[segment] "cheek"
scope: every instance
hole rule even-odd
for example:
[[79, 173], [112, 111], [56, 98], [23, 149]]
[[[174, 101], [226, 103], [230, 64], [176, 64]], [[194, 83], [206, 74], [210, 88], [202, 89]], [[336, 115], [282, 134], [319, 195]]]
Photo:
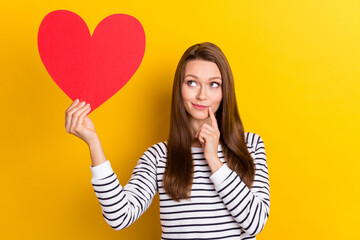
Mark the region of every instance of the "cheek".
[[181, 90], [181, 95], [183, 99], [186, 99], [186, 89], [185, 91], [183, 86]]
[[183, 87], [181, 90], [181, 92], [183, 103], [184, 106], [186, 111], [188, 112], [189, 110], [189, 100], [190, 102], [189, 96], [189, 92], [185, 90], [184, 89]]
[[184, 86], [181, 90], [181, 96], [183, 100], [184, 104], [186, 102], [187, 98], [186, 90], [184, 90]]
[[184, 87], [183, 87], [181, 92], [182, 96], [184, 102], [191, 101], [193, 97], [193, 94], [191, 90], [187, 89], [186, 90], [186, 86]]
[[213, 94], [213, 96], [211, 104], [213, 108], [213, 110], [215, 113], [218, 109], [221, 103], [222, 99], [222, 91], [219, 92], [221, 93]]
[[222, 99], [222, 91], [217, 92], [219, 93], [213, 94], [213, 96], [212, 103], [217, 105], [221, 103]]

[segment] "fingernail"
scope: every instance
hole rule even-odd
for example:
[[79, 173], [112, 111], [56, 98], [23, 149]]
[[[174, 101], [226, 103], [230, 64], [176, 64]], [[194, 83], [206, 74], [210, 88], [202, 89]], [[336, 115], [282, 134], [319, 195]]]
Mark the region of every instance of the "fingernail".
[[77, 100], [73, 101], [77, 103], [79, 100], [80, 99], [75, 99]]

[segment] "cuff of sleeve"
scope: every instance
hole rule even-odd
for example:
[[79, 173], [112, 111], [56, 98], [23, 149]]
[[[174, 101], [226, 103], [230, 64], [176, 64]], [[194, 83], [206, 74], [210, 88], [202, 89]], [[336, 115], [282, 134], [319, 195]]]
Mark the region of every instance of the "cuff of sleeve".
[[217, 171], [210, 176], [210, 180], [214, 183], [215, 186], [218, 186], [222, 184], [231, 173], [232, 171], [227, 165], [225, 162]]
[[90, 167], [92, 174], [92, 179], [101, 179], [106, 177], [112, 174], [113, 172], [110, 162], [107, 159], [107, 161], [94, 167], [90, 166]]

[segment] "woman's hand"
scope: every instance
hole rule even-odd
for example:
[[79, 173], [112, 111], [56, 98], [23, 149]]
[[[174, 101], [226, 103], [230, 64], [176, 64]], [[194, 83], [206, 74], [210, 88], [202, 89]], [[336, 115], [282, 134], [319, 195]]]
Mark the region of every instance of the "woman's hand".
[[80, 138], [85, 141], [88, 145], [93, 142], [97, 140], [98, 138], [94, 125], [90, 119], [87, 115], [91, 109], [90, 104], [85, 104], [84, 100], [81, 104], [77, 98], [65, 112], [65, 127], [67, 132], [72, 134]]
[[217, 153], [218, 151], [219, 140], [220, 136], [220, 132], [218, 128], [218, 126], [215, 115], [212, 111], [211, 107], [209, 107], [209, 114], [211, 121], [211, 127], [209, 124], [205, 123], [199, 128], [194, 138], [198, 138], [201, 144], [204, 151], [204, 156], [208, 163], [210, 168], [213, 173], [221, 167], [223, 163], [220, 160]]

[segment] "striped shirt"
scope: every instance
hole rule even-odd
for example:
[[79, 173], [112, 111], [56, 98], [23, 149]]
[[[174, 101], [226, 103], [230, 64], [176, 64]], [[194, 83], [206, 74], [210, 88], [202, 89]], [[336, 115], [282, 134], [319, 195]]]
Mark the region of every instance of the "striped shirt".
[[270, 200], [270, 194], [268, 172], [264, 143], [259, 135], [249, 132], [245, 134], [248, 150], [254, 160], [255, 166], [255, 178], [251, 189], [248, 188], [238, 175], [227, 166], [221, 145], [218, 146], [218, 156], [223, 163], [222, 167], [212, 174], [204, 156], [203, 149], [199, 147], [191, 147], [194, 164], [194, 174], [190, 199], [174, 201], [165, 193], [162, 180], [166, 162], [167, 147], [165, 142], [158, 143], [149, 148], [140, 158], [128, 183], [123, 188], [120, 184], [108, 161], [95, 167], [90, 167], [93, 176], [91, 181], [96, 195], [100, 203], [105, 220], [112, 228], [119, 230], [127, 227], [140, 217], [149, 206], [155, 194], [159, 191], [160, 209], [160, 217], [162, 229], [161, 239], [255, 239], [255, 235], [262, 230], [269, 216]]

